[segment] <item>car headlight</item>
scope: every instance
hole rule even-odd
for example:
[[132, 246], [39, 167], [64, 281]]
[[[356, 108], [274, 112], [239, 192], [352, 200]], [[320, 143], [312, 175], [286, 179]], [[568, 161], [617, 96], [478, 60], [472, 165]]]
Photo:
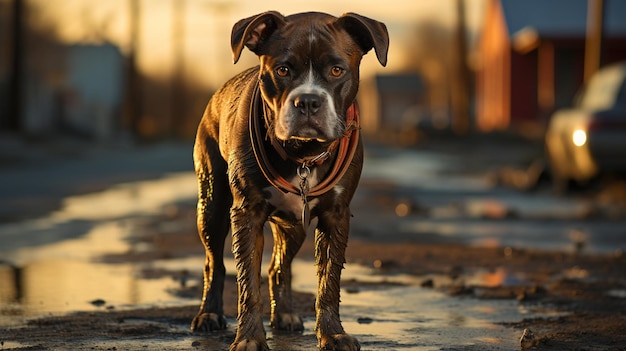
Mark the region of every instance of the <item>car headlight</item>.
[[579, 147], [585, 145], [587, 141], [587, 135], [586, 131], [581, 129], [576, 129], [572, 134], [572, 140], [573, 144]]

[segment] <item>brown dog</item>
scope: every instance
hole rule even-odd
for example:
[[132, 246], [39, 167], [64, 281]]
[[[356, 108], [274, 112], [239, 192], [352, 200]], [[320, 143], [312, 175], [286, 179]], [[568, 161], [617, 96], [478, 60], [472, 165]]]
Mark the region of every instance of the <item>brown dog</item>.
[[303, 242], [311, 218], [317, 218], [315, 237], [315, 252], [318, 274], [318, 294], [316, 304], [316, 330], [319, 348], [326, 350], [360, 350], [359, 342], [344, 332], [339, 315], [340, 278], [349, 231], [350, 202], [359, 182], [364, 152], [359, 137], [356, 97], [359, 81], [359, 67], [362, 56], [374, 47], [379, 63], [386, 65], [389, 35], [384, 24], [350, 12], [338, 18], [323, 13], [304, 13], [285, 17], [276, 12], [267, 12], [240, 21], [233, 27], [231, 41], [234, 62], [238, 61], [244, 45], [260, 57], [260, 65], [238, 75], [225, 84], [210, 100], [198, 129], [194, 151], [195, 170], [199, 181], [199, 194], [197, 218], [200, 237], [206, 249], [203, 296], [200, 310], [192, 322], [191, 330], [213, 330], [226, 328], [222, 300], [225, 272], [223, 254], [225, 238], [231, 228], [237, 271], [238, 293], [238, 330], [230, 350], [267, 350], [260, 295], [260, 271], [263, 248], [263, 226], [268, 220], [274, 236], [273, 254], [269, 269], [269, 284], [271, 300], [271, 327], [283, 330], [303, 330], [303, 320], [293, 312], [291, 304], [291, 262]]

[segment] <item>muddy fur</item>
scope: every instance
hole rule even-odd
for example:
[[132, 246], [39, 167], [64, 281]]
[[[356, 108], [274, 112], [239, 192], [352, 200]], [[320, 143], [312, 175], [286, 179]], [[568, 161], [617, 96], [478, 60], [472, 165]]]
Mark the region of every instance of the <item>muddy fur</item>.
[[[316, 12], [285, 17], [276, 12], [268, 12], [242, 20], [234, 26], [232, 38], [233, 57], [237, 61], [244, 45], [260, 57], [260, 66], [246, 70], [226, 83], [211, 99], [198, 128], [194, 150], [194, 162], [199, 184], [197, 223], [200, 237], [206, 249], [203, 296], [200, 308], [190, 327], [195, 331], [221, 330], [226, 327], [222, 298], [225, 274], [223, 251], [226, 237], [231, 230], [238, 285], [238, 329], [231, 350], [266, 350], [260, 289], [261, 261], [263, 249], [263, 226], [269, 221], [274, 240], [272, 259], [269, 266], [269, 281], [271, 312], [270, 325], [279, 330], [299, 331], [303, 329], [302, 319], [292, 310], [291, 263], [306, 236], [297, 206], [301, 200], [297, 194], [282, 194], [273, 189], [259, 167], [252, 148], [249, 126], [249, 118], [264, 118], [266, 139], [263, 146], [272, 165], [287, 180], [297, 179], [296, 171], [299, 166], [289, 159], [282, 159], [272, 146], [277, 123], [296, 125], [306, 123], [288, 118], [298, 118], [303, 111], [289, 101], [289, 92], [312, 83], [315, 74], [315, 89], [326, 95], [310, 114], [311, 126], [305, 125], [306, 132], [297, 128], [284, 132], [296, 137], [279, 141], [289, 155], [302, 156], [317, 155], [328, 149], [330, 144], [344, 134], [346, 110], [354, 102], [358, 87], [360, 59], [365, 53], [374, 48], [381, 64], [385, 65], [388, 42], [387, 32], [383, 24], [355, 14], [348, 14], [338, 18]], [[316, 302], [316, 332], [320, 349], [328, 350], [360, 350], [359, 342], [344, 332], [339, 315], [340, 274], [345, 260], [345, 251], [348, 239], [350, 214], [349, 205], [358, 183], [363, 161], [363, 148], [359, 141], [356, 152], [345, 174], [332, 190], [309, 200], [312, 205], [310, 216], [318, 219], [315, 231], [315, 253], [318, 277], [318, 294]], [[258, 86], [263, 97], [265, 116], [250, 116], [252, 98]], [[313, 167], [311, 182], [319, 181], [329, 171], [335, 154], [328, 161]], [[277, 76], [275, 62], [289, 62], [290, 76], [286, 78]], [[330, 65], [343, 65], [345, 73], [337, 77], [325, 78]]]

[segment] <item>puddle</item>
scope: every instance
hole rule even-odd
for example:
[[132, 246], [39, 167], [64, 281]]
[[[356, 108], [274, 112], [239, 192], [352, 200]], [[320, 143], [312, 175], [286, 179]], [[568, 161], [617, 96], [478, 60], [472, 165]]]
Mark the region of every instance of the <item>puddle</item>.
[[434, 190], [442, 190], [447, 192], [484, 190], [489, 187], [488, 181], [480, 177], [473, 177], [457, 174], [458, 175], [445, 174], [457, 160], [453, 157], [426, 151], [417, 152], [410, 150], [402, 150], [390, 149], [373, 151], [366, 155], [367, 159], [363, 166], [363, 178], [390, 180], [397, 185], [411, 187], [417, 186], [421, 189]]
[[[125, 224], [124, 219], [140, 216], [155, 215], [160, 213], [165, 205], [179, 201], [189, 201], [197, 197], [197, 182], [193, 172], [183, 172], [169, 175], [161, 179], [122, 184], [113, 187], [105, 191], [83, 195], [74, 196], [64, 199], [62, 209], [42, 218], [12, 223], [0, 223], [0, 259], [18, 259], [24, 255], [24, 249], [36, 246], [54, 243], [68, 239], [81, 237], [90, 231], [96, 224], [101, 225], [108, 221], [121, 226]], [[101, 244], [106, 244], [107, 240], [102, 240]], [[88, 250], [99, 249], [95, 247]]]
[[[517, 321], [529, 316], [514, 300], [483, 300], [448, 297], [440, 291], [418, 287], [422, 279], [406, 275], [380, 276], [373, 269], [347, 264], [343, 277], [347, 281], [363, 282], [356, 293], [342, 290], [341, 314], [345, 329], [359, 339], [365, 350], [438, 350], [442, 347], [459, 347], [471, 345], [487, 349], [492, 346], [512, 350], [518, 343], [515, 331], [501, 326], [496, 323]], [[37, 260], [21, 268], [23, 286], [18, 304], [5, 293], [0, 298], [0, 302], [4, 307], [0, 321], [6, 326], [17, 322], [7, 314], [18, 315], [20, 319], [65, 312], [102, 310], [110, 306], [120, 309], [153, 306], [197, 305], [198, 299], [184, 299], [168, 294], [168, 290], [176, 288], [177, 283], [170, 278], [156, 279], [143, 279], [138, 274], [143, 265], [117, 264], [97, 264], [79, 257], [68, 259]], [[228, 330], [208, 336], [186, 335], [188, 324], [174, 325], [170, 323], [161, 327], [173, 329], [182, 335], [174, 340], [166, 340], [169, 349], [184, 349], [193, 343], [212, 349], [226, 349], [234, 336], [236, 321], [230, 318]], [[274, 350], [309, 350], [315, 347], [314, 318], [307, 318], [305, 322], [305, 332], [301, 334], [274, 333], [268, 328], [269, 345]], [[300, 291], [316, 293], [314, 262], [295, 260], [294, 265], [294, 288]], [[184, 267], [202, 267], [203, 257], [191, 257], [186, 259], [162, 260], [150, 263], [150, 267], [174, 270]], [[107, 342], [108, 348], [116, 344], [127, 347], [135, 343], [149, 347], [158, 342], [149, 340], [120, 340]], [[13, 279], [6, 274], [0, 274], [0, 283], [6, 287]], [[234, 272], [234, 261], [226, 260], [227, 271]], [[95, 298], [104, 300], [103, 306], [98, 307], [91, 303]], [[473, 279], [484, 282], [483, 272]], [[132, 324], [132, 320], [124, 323], [127, 328]], [[158, 344], [164, 347], [163, 341], [159, 339]]]
[[[145, 279], [140, 273], [146, 268], [176, 270], [188, 269], [199, 274], [204, 258], [199, 256], [135, 263], [106, 264], [97, 261], [103, 255], [127, 252], [132, 245], [128, 240], [143, 216], [156, 215], [169, 203], [195, 198], [195, 179], [191, 173], [173, 175], [160, 180], [121, 185], [105, 192], [69, 198], [63, 210], [42, 219], [0, 226], [3, 244], [13, 238], [19, 242], [1, 247], [0, 282], [0, 326], [15, 326], [35, 317], [79, 311], [102, 311], [112, 306], [116, 309], [189, 305], [197, 306], [200, 297], [187, 299], [168, 294], [180, 284], [171, 278]], [[519, 341], [515, 331], [502, 327], [497, 323], [517, 321], [529, 317], [529, 312], [521, 309], [514, 300], [486, 300], [450, 297], [439, 291], [420, 287], [421, 278], [404, 275], [384, 276], [367, 267], [346, 265], [343, 280], [357, 282], [358, 290], [342, 291], [341, 314], [345, 329], [359, 339], [364, 350], [434, 350], [472, 346], [478, 349], [517, 349]], [[208, 336], [189, 335], [188, 324], [161, 323], [154, 326], [172, 334], [162, 339], [137, 340], [125, 339], [106, 341], [107, 348], [188, 349], [199, 346], [209, 349], [226, 349], [234, 336], [236, 321], [230, 318], [228, 330]], [[301, 334], [274, 333], [268, 329], [269, 346], [274, 350], [309, 350], [315, 348], [314, 320], [308, 317], [305, 321], [305, 332]], [[317, 288], [314, 262], [295, 260], [293, 286], [300, 291], [315, 293]], [[474, 279], [506, 282], [506, 272], [483, 272]], [[101, 341], [87, 341], [79, 347], [89, 348]], [[227, 260], [227, 270], [235, 273], [233, 260]]]
[[[383, 149], [368, 152], [361, 179], [388, 185], [380, 194], [371, 189], [358, 189], [355, 198], [357, 202], [355, 216], [377, 216], [375, 223], [368, 221], [363, 224], [353, 221], [353, 227], [362, 235], [383, 240], [424, 240], [423, 237], [478, 246], [495, 246], [596, 253], [611, 253], [618, 249], [624, 250], [623, 229], [626, 222], [624, 218], [614, 218], [610, 220], [587, 220], [594, 210], [593, 204], [584, 198], [568, 197], [555, 197], [548, 193], [534, 192], [523, 192], [495, 186], [486, 176], [466, 175], [454, 171], [455, 165], [461, 162], [457, 157], [424, 151]], [[384, 204], [375, 208], [357, 207], [362, 195], [361, 191], [369, 192], [385, 200]], [[393, 208], [408, 204], [414, 208], [415, 214], [400, 207], [401, 212], [393, 212]]]
[[[102, 311], [109, 308], [124, 309], [151, 306], [163, 307], [189, 304], [191, 301], [173, 298], [168, 292], [180, 285], [170, 277], [151, 279], [141, 279], [142, 264], [107, 264], [95, 262], [91, 259], [98, 256], [86, 257], [86, 252], [92, 246], [93, 238], [96, 234], [106, 235], [104, 228], [98, 228], [83, 239], [73, 240], [29, 251], [27, 256], [20, 257], [21, 265], [0, 264], [0, 326], [19, 324], [26, 319], [41, 316], [54, 315], [78, 311]], [[65, 248], [83, 249], [79, 254], [66, 256], [60, 255]]]
[[165, 206], [174, 202], [192, 199], [196, 196], [196, 181], [193, 173], [185, 172], [168, 176], [162, 179], [118, 185], [106, 191], [66, 198], [62, 209], [42, 218], [21, 222], [0, 224], [0, 326], [13, 323], [7, 316], [29, 317], [51, 313], [97, 310], [90, 302], [96, 299], [104, 299], [107, 304], [116, 306], [177, 303], [165, 290], [176, 283], [169, 279], [137, 279], [142, 266], [127, 264], [108, 265], [94, 261], [105, 254], [126, 253], [131, 247], [127, 239], [142, 216], [158, 215]]
[[626, 290], [624, 289], [612, 289], [607, 292], [607, 294], [608, 296], [616, 298], [626, 299]]
[[[344, 276], [346, 280], [411, 284], [415, 285], [389, 284], [360, 286], [358, 293], [348, 293], [343, 289], [341, 311], [345, 329], [359, 339], [365, 350], [438, 350], [441, 346], [494, 345], [508, 349], [517, 345], [514, 331], [500, 326], [495, 323], [520, 320], [524, 316], [514, 301], [487, 301], [451, 298], [436, 290], [419, 288], [416, 278], [408, 276], [388, 277], [377, 276], [374, 271], [361, 266], [347, 265]], [[112, 305], [117, 309], [149, 306], [196, 305], [199, 301], [178, 298], [166, 292], [178, 284], [171, 279], [144, 279], [137, 276], [140, 267], [133, 265], [118, 265], [96, 264], [75, 258], [68, 260], [47, 260], [35, 261], [21, 268], [23, 285], [18, 304], [5, 293], [0, 298], [3, 307], [1, 325], [9, 326], [17, 321], [6, 314], [18, 315], [20, 319], [65, 312], [100, 310]], [[307, 350], [315, 347], [314, 320], [309, 318], [305, 320], [305, 331], [302, 335], [274, 334], [268, 329], [269, 346], [274, 350]], [[235, 332], [236, 320], [229, 319], [230, 330], [206, 337], [190, 336], [167, 342], [168, 348], [177, 349], [195, 342], [213, 349], [226, 349]], [[294, 263], [294, 286], [298, 291], [316, 292], [314, 263], [297, 259]], [[163, 260], [150, 264], [155, 268], [202, 267], [202, 257], [193, 257], [182, 260]], [[0, 282], [5, 288], [12, 279], [5, 274], [0, 274]], [[184, 333], [189, 326], [185, 325], [167, 325]], [[91, 303], [95, 299], [104, 299], [104, 306], [98, 307]], [[227, 260], [227, 271], [234, 272], [234, 261]], [[150, 346], [153, 340], [133, 341]], [[118, 343], [128, 346], [129, 339]]]

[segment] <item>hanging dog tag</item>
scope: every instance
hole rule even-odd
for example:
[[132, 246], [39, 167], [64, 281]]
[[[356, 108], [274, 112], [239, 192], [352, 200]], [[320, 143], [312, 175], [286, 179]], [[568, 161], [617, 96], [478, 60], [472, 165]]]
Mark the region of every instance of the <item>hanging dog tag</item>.
[[309, 191], [308, 177], [310, 173], [310, 169], [304, 164], [297, 169], [297, 173], [301, 180], [300, 183], [300, 193], [302, 201], [302, 212], [301, 219], [303, 228], [306, 233], [310, 224], [310, 209], [308, 203], [307, 195]]
[[306, 200], [303, 202], [302, 217], [302, 223], [304, 231], [306, 232], [310, 224], [310, 211], [309, 206], [307, 201]]

